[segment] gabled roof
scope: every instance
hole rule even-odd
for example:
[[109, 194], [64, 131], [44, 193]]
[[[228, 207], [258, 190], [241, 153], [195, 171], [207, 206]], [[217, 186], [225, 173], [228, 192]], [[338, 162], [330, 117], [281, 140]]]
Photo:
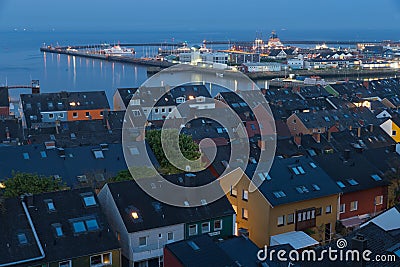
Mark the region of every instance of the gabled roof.
[[174, 99], [178, 98], [179, 97], [185, 97], [186, 100], [188, 100], [190, 96], [195, 97], [203, 96], [204, 97], [211, 98], [210, 92], [208, 90], [206, 86], [202, 85], [184, 85], [182, 86], [178, 86], [170, 90], [170, 93]]
[[181, 241], [166, 245], [165, 249], [172, 253], [177, 260], [184, 266], [198, 267], [209, 266], [219, 266], [230, 267], [237, 266], [232, 258], [222, 249], [209, 237], [207, 235], [203, 235], [192, 239], [186, 240]]
[[[54, 262], [92, 255], [121, 248], [118, 243], [114, 234], [110, 229], [105, 217], [102, 212], [96, 195], [91, 188], [81, 188], [79, 189], [39, 194], [25, 197], [25, 201], [28, 211], [41, 244], [45, 255], [44, 259], [34, 261], [30, 263], [16, 265], [19, 266], [25, 266], [40, 265], [45, 263]], [[0, 249], [0, 264], [4, 259], [9, 262], [29, 257], [39, 256], [38, 247], [33, 236], [33, 232], [27, 224], [26, 215], [18, 198], [6, 199], [7, 209], [4, 214], [5, 216], [1, 221], [1, 226], [2, 238], [0, 242], [9, 243], [10, 249]], [[73, 223], [79, 221], [84, 222], [84, 227], [83, 232], [77, 233], [74, 229]], [[17, 233], [25, 233], [28, 244], [24, 245], [18, 244]], [[85, 205], [84, 197], [89, 197], [92, 202]], [[56, 226], [62, 229], [58, 230], [61, 236], [57, 236]], [[90, 224], [85, 221], [91, 220]], [[48, 203], [52, 203], [51, 207]]]
[[[328, 196], [338, 194], [342, 191], [313, 159], [307, 156], [306, 156], [284, 159], [276, 157], [268, 174], [269, 174], [270, 180], [266, 179], [259, 188], [260, 191], [266, 198], [272, 206], [276, 206], [296, 202], [319, 198]], [[251, 178], [254, 170], [247, 169], [246, 174]]]
[[119, 94], [126, 108], [129, 104], [129, 103], [133, 96], [136, 92], [138, 88], [118, 88], [117, 91]]
[[0, 107], [9, 107], [9, 95], [8, 88], [6, 87], [0, 87]]
[[384, 178], [381, 172], [373, 165], [361, 154], [349, 151], [347, 157], [346, 153], [337, 153], [315, 156], [314, 159], [321, 167], [324, 171], [330, 175], [334, 182], [339, 184], [344, 193], [347, 193], [364, 190], [377, 187], [385, 186], [389, 183]]
[[385, 231], [389, 231], [396, 230], [400, 229], [400, 208], [398, 207], [393, 207], [390, 209], [385, 211], [364, 223], [364, 224], [360, 225], [360, 229], [366, 226], [371, 223], [372, 223], [379, 227]]
[[[209, 219], [234, 215], [234, 210], [225, 196], [215, 202], [202, 206], [190, 208], [186, 208], [173, 206], [159, 202], [143, 191], [135, 181], [124, 181], [126, 182], [108, 183], [102, 190], [109, 190], [116, 205], [126, 228], [129, 233], [145, 230], [184, 223], [196, 222]], [[131, 215], [132, 209], [138, 212], [140, 220], [135, 221]], [[162, 188], [155, 187], [154, 190], [162, 190]]]

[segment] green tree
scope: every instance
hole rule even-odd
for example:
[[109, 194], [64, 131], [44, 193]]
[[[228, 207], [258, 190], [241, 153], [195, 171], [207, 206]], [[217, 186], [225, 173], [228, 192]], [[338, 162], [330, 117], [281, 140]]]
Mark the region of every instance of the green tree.
[[154, 177], [157, 174], [155, 170], [150, 168], [150, 167], [145, 166], [142, 166], [138, 167], [131, 167], [130, 170], [124, 170], [119, 172], [116, 176], [109, 179], [108, 181], [111, 182], [117, 182], [130, 180], [137, 179]]
[[61, 178], [57, 178], [42, 176], [36, 174], [22, 173], [18, 172], [13, 174], [13, 177], [8, 179], [3, 182], [5, 187], [4, 190], [4, 197], [14, 197], [19, 196], [26, 193], [39, 194], [37, 193], [50, 192], [64, 190], [68, 188], [65, 183], [62, 182]]
[[[173, 166], [166, 157], [162, 147], [161, 138], [161, 130], [151, 130], [146, 132], [146, 139], [149, 144], [159, 163], [161, 167], [159, 171], [164, 174], [168, 174], [181, 173], [182, 171]], [[179, 146], [180, 150], [185, 158], [189, 160], [196, 160], [200, 158], [201, 154], [199, 151], [199, 146], [193, 140], [191, 136], [183, 134], [179, 134]], [[168, 144], [168, 139], [172, 140], [173, 136], [177, 134], [177, 130], [173, 129], [166, 129], [168, 130], [163, 130], [166, 136], [166, 141]], [[170, 145], [173, 145], [172, 141]]]

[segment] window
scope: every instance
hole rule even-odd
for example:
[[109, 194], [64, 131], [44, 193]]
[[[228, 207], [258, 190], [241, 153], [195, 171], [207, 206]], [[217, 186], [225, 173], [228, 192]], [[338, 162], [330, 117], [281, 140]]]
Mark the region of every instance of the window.
[[317, 167], [315, 163], [314, 162], [310, 162], [309, 165], [314, 169]]
[[256, 128], [254, 124], [250, 124], [252, 130], [255, 131], [256, 129]]
[[59, 113], [58, 116], [60, 118], [64, 118], [64, 114], [63, 113]]
[[189, 228], [189, 236], [197, 235], [197, 225], [190, 225]]
[[141, 114], [140, 110], [132, 110], [132, 111], [134, 117], [138, 117], [142, 115]]
[[292, 213], [290, 214], [288, 214], [287, 217], [287, 224], [293, 224], [294, 222], [294, 214]]
[[49, 119], [53, 119], [54, 118], [54, 114], [53, 113], [49, 113], [48, 115]]
[[322, 213], [322, 207], [318, 207], [320, 208], [316, 208], [316, 210], [315, 214], [316, 216], [320, 216]]
[[316, 184], [312, 184], [313, 190], [316, 191], [320, 191], [320, 187]]
[[28, 240], [25, 233], [20, 233], [16, 236], [18, 237], [18, 241], [20, 245], [26, 245], [28, 244]]
[[297, 217], [298, 215], [297, 221], [300, 222], [302, 221], [302, 213], [298, 213]]
[[59, 267], [71, 267], [72, 265], [71, 264], [71, 260], [69, 260], [65, 261], [59, 262]]
[[371, 178], [376, 181], [381, 181], [382, 179], [379, 175], [375, 174], [371, 175]]
[[85, 112], [85, 116], [88, 117], [90, 116], [90, 112]]
[[168, 232], [167, 235], [167, 241], [173, 241], [174, 239], [174, 233], [172, 232]]
[[383, 195], [379, 196], [376, 196], [375, 199], [375, 205], [382, 205], [383, 203]]
[[79, 233], [86, 232], [86, 227], [83, 221], [77, 221], [72, 223], [73, 227], [75, 233]]
[[100, 229], [99, 228], [99, 227], [98, 223], [96, 219], [89, 219], [85, 221], [88, 231], [92, 231]]
[[44, 151], [40, 151], [41, 157], [42, 158], [47, 158], [47, 153]]
[[72, 114], [73, 118], [78, 118], [78, 113], [77, 112], [73, 112]]
[[283, 214], [281, 217], [280, 215], [277, 219], [277, 225], [279, 226], [283, 226], [284, 225], [285, 217]]
[[247, 201], [248, 199], [248, 191], [247, 190], [243, 190], [243, 194], [242, 199]]
[[159, 109], [157, 108], [155, 108], [154, 111], [155, 114], [158, 114], [159, 113]]
[[163, 107], [161, 110], [161, 113], [165, 113], [166, 111], [165, 107], [164, 109]]
[[231, 186], [231, 196], [232, 196], [236, 197], [237, 195], [237, 189], [235, 187]]
[[147, 237], [139, 237], [139, 245], [140, 247], [147, 246]]
[[248, 210], [244, 208], [242, 208], [242, 218], [244, 219], [248, 219]]
[[341, 213], [345, 213], [345, 204], [340, 204], [340, 208], [339, 212]]
[[215, 220], [214, 223], [214, 230], [222, 230], [222, 220]]
[[26, 161], [27, 160], [30, 158], [29, 153], [23, 153], [23, 157]]
[[100, 111], [100, 116], [104, 116], [104, 111]]
[[336, 182], [339, 187], [341, 188], [345, 188], [346, 187], [343, 182], [339, 181]]
[[356, 211], [358, 208], [358, 201], [354, 201], [350, 203], [350, 211]]
[[277, 192], [273, 192], [274, 196], [277, 198], [281, 198], [286, 196], [286, 194], [282, 191], [275, 191]]
[[170, 108], [169, 107], [168, 112], [172, 112], [172, 108]]
[[94, 195], [91, 193], [87, 194], [82, 195], [85, 207], [89, 207], [97, 205]]
[[205, 222], [207, 223], [202, 223], [201, 225], [202, 233], [206, 233], [210, 232], [210, 222]]
[[55, 206], [53, 200], [49, 199], [48, 200], [44, 200], [44, 201], [46, 204], [48, 211], [52, 212], [56, 211]]
[[110, 265], [112, 264], [112, 254], [111, 252], [109, 253], [105, 253], [100, 255], [92, 256], [90, 258], [90, 265], [91, 267], [95, 266]]
[[53, 225], [55, 232], [56, 236], [59, 237], [63, 236], [63, 232], [61, 224], [53, 224]]
[[326, 214], [330, 214], [332, 211], [332, 206], [330, 205], [328, 206], [326, 206], [325, 214], [326, 212]]
[[397, 131], [393, 130], [392, 132], [392, 136], [396, 136], [397, 135]]
[[355, 186], [353, 185], [358, 185], [359, 184], [356, 180], [352, 179], [351, 179], [346, 180], [350, 183], [348, 184]]

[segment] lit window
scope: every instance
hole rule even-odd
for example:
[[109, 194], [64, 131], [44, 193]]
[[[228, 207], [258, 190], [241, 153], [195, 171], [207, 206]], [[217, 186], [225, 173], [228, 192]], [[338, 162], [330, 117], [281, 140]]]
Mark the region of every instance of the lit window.
[[279, 226], [283, 226], [285, 222], [285, 217], [283, 214], [281, 217], [280, 215], [277, 219], [277, 225]]
[[138, 219], [139, 217], [138, 213], [136, 212], [132, 212], [131, 215], [133, 219]]
[[201, 224], [201, 229], [202, 233], [206, 233], [210, 232], [210, 222], [206, 222]]
[[358, 201], [354, 201], [350, 203], [350, 211], [356, 211], [358, 208]]
[[190, 225], [189, 228], [189, 236], [197, 235], [197, 225]]
[[83, 199], [85, 206], [85, 207], [89, 207], [97, 205], [95, 198], [93, 194], [90, 193], [86, 195], [83, 195]]
[[90, 257], [90, 266], [93, 267], [98, 266], [107, 265], [107, 266], [112, 264], [112, 253], [104, 253], [104, 254], [93, 256]]
[[147, 245], [147, 237], [139, 237], [139, 246], [141, 246], [142, 247]]
[[215, 220], [214, 223], [214, 230], [222, 230], [222, 220]]
[[382, 205], [383, 203], [383, 195], [379, 196], [376, 196], [375, 199], [375, 205]]

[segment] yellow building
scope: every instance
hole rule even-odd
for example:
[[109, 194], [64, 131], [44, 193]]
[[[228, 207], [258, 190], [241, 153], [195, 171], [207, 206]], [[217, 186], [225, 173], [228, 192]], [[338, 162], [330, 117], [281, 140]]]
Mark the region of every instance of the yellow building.
[[400, 121], [397, 117], [395, 118], [390, 118], [388, 119], [379, 126], [388, 134], [388, 135], [392, 137], [392, 139], [398, 143], [400, 142]]
[[[271, 237], [281, 234], [296, 231], [302, 231], [318, 241], [327, 241], [332, 238], [335, 231], [335, 224], [337, 220], [337, 211], [340, 189], [324, 171], [309, 157], [299, 157], [287, 159], [276, 158], [269, 172], [257, 170], [252, 173], [243, 174], [242, 178], [236, 185], [232, 186], [228, 198], [237, 213], [236, 229], [244, 229], [248, 231], [250, 239], [260, 247], [270, 245]], [[247, 176], [253, 176], [257, 179], [264, 180], [259, 189], [251, 193], [249, 189], [250, 180]]]

